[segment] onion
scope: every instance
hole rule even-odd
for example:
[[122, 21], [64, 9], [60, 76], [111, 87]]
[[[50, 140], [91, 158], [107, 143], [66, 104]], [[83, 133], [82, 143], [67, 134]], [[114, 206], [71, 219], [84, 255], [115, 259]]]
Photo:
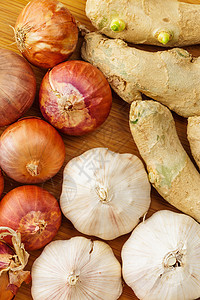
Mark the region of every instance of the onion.
[[15, 53], [9, 50], [5, 49], [0, 49], [0, 126], [5, 126], [10, 124], [15, 121], [23, 115], [31, 106], [34, 100], [36, 91], [36, 80], [33, 72], [30, 66], [26, 60], [22, 57]]
[[4, 188], [4, 180], [1, 170], [0, 171], [0, 197], [2, 193]]
[[15, 25], [15, 37], [18, 48], [27, 60], [38, 67], [49, 68], [69, 58], [75, 49], [78, 39], [78, 29], [74, 18], [68, 10], [60, 2], [53, 0], [31, 0], [24, 8], [18, 18]]
[[[0, 237], [0, 300], [11, 300], [16, 294], [23, 281], [29, 283], [31, 279], [30, 272], [28, 271], [24, 271], [24, 268], [28, 262], [29, 254], [25, 251], [24, 246], [21, 242], [21, 235], [10, 228], [4, 227], [0, 227], [0, 232], [1, 230]], [[12, 240], [12, 248], [5, 244], [3, 240], [6, 236], [10, 236]]]
[[18, 232], [21, 233], [21, 238], [26, 250], [34, 250], [39, 249], [44, 246], [52, 240], [57, 233], [61, 223], [61, 212], [57, 200], [48, 192], [40, 187], [27, 185], [18, 187], [12, 190], [1, 200], [0, 205], [0, 226], [5, 226], [9, 227]]
[[93, 131], [105, 121], [109, 114], [112, 102], [112, 96], [110, 87], [105, 77], [97, 68], [88, 63], [81, 61], [68, 61], [56, 66], [51, 70], [48, 71], [41, 84], [39, 96], [40, 108], [43, 115], [50, 123], [64, 133], [71, 135], [81, 135]]
[[2, 168], [7, 174], [8, 176], [17, 181], [23, 183], [35, 183], [44, 182], [56, 174], [64, 163], [65, 155], [65, 148], [63, 140], [55, 129], [49, 124], [41, 119], [33, 118], [25, 118], [9, 126], [2, 134], [0, 140], [0, 164]]

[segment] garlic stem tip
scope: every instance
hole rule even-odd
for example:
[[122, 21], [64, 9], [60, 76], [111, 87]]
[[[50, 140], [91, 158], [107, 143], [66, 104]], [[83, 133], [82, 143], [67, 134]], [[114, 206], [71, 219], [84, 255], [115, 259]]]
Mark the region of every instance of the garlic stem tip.
[[77, 281], [78, 283], [79, 277], [78, 275], [70, 274], [67, 280], [69, 285], [73, 286], [76, 285]]

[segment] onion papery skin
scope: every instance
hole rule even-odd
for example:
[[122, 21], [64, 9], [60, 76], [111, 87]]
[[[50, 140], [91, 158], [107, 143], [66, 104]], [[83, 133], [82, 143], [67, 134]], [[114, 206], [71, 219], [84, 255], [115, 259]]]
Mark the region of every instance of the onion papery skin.
[[25, 59], [19, 55], [9, 50], [0, 48], [0, 112], [0, 126], [5, 126], [10, 124], [14, 122], [22, 116], [31, 106], [34, 100], [36, 91], [36, 81], [35, 76], [31, 67]]
[[65, 62], [56, 66], [45, 75], [41, 84], [39, 95], [40, 109], [45, 119], [62, 132], [69, 135], [75, 135], [73, 136], [83, 135], [94, 130], [104, 122], [108, 116], [112, 105], [112, 95], [110, 87], [105, 77], [97, 68], [86, 62], [74, 60]]
[[43, 182], [54, 176], [59, 171], [65, 160], [65, 145], [59, 133], [49, 124], [43, 120], [30, 117], [32, 118], [25, 118], [9, 126], [2, 134], [0, 140], [0, 163], [1, 167], [10, 178], [22, 183], [38, 183]]
[[67, 59], [68, 59], [75, 49], [78, 39], [78, 29], [74, 18], [69, 11], [64, 5], [57, 1], [53, 0], [33, 0], [26, 5], [18, 17], [15, 26], [15, 38], [19, 49], [25, 58], [31, 63], [36, 66], [44, 68], [50, 68]]
[[[15, 254], [13, 250], [7, 245], [4, 242], [0, 241], [0, 271], [7, 268], [9, 266], [13, 256]], [[3, 272], [0, 277], [0, 300], [9, 300], [13, 299], [14, 294], [12, 291], [12, 289], [9, 289], [10, 284], [9, 283], [9, 279], [8, 274], [7, 272]], [[16, 286], [15, 286], [12, 287], [15, 288], [16, 293], [18, 289]], [[4, 263], [1, 261], [2, 259], [3, 258]]]
[[4, 270], [5, 269], [10, 265], [10, 260], [11, 262], [12, 256], [16, 253], [14, 253], [13, 249], [12, 249], [5, 243], [1, 241], [0, 242], [0, 271]]
[[[0, 277], [0, 300], [12, 300], [14, 296], [13, 292], [11, 291], [13, 290], [8, 289], [9, 284], [9, 280], [7, 272], [4, 272]], [[4, 293], [1, 293], [2, 292]]]
[[[57, 201], [54, 196], [47, 191], [39, 187], [31, 185], [17, 187], [12, 190], [1, 200], [0, 205], [0, 226], [4, 226], [9, 227], [16, 231], [21, 233], [21, 238], [26, 250], [33, 250], [40, 249], [52, 240], [56, 235], [61, 224], [61, 212]], [[5, 240], [10, 243], [11, 239], [6, 237]]]
[[0, 171], [0, 196], [1, 196], [4, 189], [4, 180], [1, 170]]
[[[31, 279], [30, 271], [23, 271], [28, 262], [29, 256], [28, 252], [24, 249], [24, 245], [21, 241], [21, 234], [8, 227], [0, 226], [0, 300], [7, 300], [14, 299], [13, 297], [15, 296], [19, 288], [23, 282], [30, 283]], [[12, 248], [6, 244], [4, 239], [9, 236], [10, 237]]]

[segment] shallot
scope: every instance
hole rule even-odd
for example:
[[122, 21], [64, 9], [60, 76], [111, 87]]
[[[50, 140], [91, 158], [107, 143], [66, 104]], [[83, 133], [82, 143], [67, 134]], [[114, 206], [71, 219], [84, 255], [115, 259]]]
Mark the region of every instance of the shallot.
[[18, 48], [26, 59], [34, 65], [44, 68], [50, 68], [63, 61], [69, 58], [75, 49], [78, 39], [78, 29], [74, 18], [66, 7], [61, 3], [55, 0], [31, 0], [24, 8], [18, 17], [15, 26], [15, 37]]
[[1, 197], [4, 187], [4, 180], [1, 170], [0, 171], [0, 195]]
[[109, 114], [112, 102], [112, 96], [110, 87], [105, 77], [97, 68], [86, 62], [74, 60], [62, 63], [47, 72], [41, 84], [39, 96], [40, 106], [41, 111], [46, 120], [62, 132], [69, 135], [82, 135], [91, 132], [101, 125], [105, 121]]
[[0, 138], [0, 165], [7, 175], [18, 182], [25, 183], [36, 183], [43, 182], [54, 176], [62, 166], [65, 159], [65, 146], [61, 137], [55, 129], [48, 123], [40, 119], [33, 117], [25, 118], [9, 126], [3, 133]]
[[[30, 185], [18, 187], [8, 192], [0, 202], [0, 226], [6, 226], [11, 228], [15, 230], [21, 234], [21, 239], [25, 246], [25, 250], [33, 250], [40, 249], [52, 240], [57, 233], [61, 223], [61, 212], [57, 200], [47, 191], [39, 187]], [[9, 242], [11, 241], [7, 240]]]
[[0, 48], [0, 126], [4, 126], [8, 125], [12, 123], [21, 117], [31, 106], [34, 100], [36, 91], [36, 81], [35, 76], [29, 64], [24, 58], [17, 54], [9, 50]]

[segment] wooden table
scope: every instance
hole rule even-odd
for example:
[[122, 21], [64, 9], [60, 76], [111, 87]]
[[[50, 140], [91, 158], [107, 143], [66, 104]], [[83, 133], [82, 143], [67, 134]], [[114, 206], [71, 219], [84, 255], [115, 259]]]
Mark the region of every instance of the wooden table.
[[[67, 162], [71, 159], [94, 147], [106, 147], [113, 151], [123, 153], [131, 153], [140, 157], [139, 153], [130, 133], [128, 121], [129, 109], [129, 105], [122, 100], [113, 92], [113, 104], [111, 112], [105, 123], [98, 129], [92, 133], [82, 137], [73, 137], [62, 135], [66, 148], [66, 159], [62, 168], [58, 174], [50, 180], [39, 185], [46, 189], [54, 195], [58, 200], [61, 192], [62, 178], [63, 169]], [[16, 45], [14, 41], [14, 34], [11, 26], [14, 26], [18, 15], [22, 9], [28, 2], [28, 0], [0, 0], [0, 46], [14, 51], [19, 53]], [[61, 0], [78, 20], [92, 29], [90, 22], [85, 15], [85, 0]], [[152, 200], [150, 209], [146, 217], [148, 217], [158, 210], [167, 209], [177, 212], [179, 211], [163, 200], [161, 196], [152, 188]], [[63, 215], [62, 225], [55, 239], [66, 239], [83, 234], [75, 230], [72, 224]], [[187, 120], [173, 113], [176, 123], [177, 130], [181, 141], [186, 151], [191, 155], [186, 135], [186, 130]], [[26, 116], [37, 116], [42, 117], [38, 104], [38, 92], [41, 81], [46, 71], [33, 67], [37, 80], [37, 95], [34, 103], [30, 110], [26, 113]], [[121, 262], [120, 252], [124, 243], [130, 235], [128, 234], [108, 242], [112, 248], [117, 258]], [[31, 294], [31, 285], [23, 284], [15, 298], [17, 300], [28, 300], [32, 299]], [[125, 300], [137, 299], [132, 290], [124, 283], [123, 295], [119, 298]], [[3, 195], [15, 187], [19, 186], [19, 184], [5, 176], [5, 189]], [[29, 271], [35, 259], [39, 256], [43, 249], [31, 252], [31, 254], [27, 268]], [[200, 56], [200, 46], [186, 47], [195, 56]], [[71, 59], [76, 59], [80, 58], [80, 53], [78, 48]], [[139, 48], [151, 50], [156, 50], [156, 47], [146, 46], [139, 46]], [[186, 1], [200, 4], [200, 0], [192, 1]], [[0, 135], [4, 130], [6, 128], [0, 128]]]

